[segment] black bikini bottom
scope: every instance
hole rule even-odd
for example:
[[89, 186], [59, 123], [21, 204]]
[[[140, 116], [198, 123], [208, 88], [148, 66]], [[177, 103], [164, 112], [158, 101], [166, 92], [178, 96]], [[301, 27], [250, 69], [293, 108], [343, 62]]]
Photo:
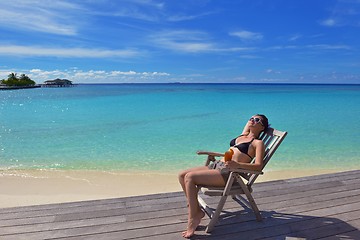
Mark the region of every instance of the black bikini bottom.
[[209, 170], [210, 169], [215, 169], [219, 170], [219, 171], [225, 182], [226, 183], [227, 183], [230, 173], [229, 168], [226, 167], [224, 162], [223, 162], [219, 160], [216, 160], [212, 162], [208, 165]]

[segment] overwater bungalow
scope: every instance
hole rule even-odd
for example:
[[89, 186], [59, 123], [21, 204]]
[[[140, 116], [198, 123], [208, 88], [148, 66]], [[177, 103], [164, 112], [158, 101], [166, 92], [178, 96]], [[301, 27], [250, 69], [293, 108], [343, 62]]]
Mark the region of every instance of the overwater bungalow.
[[72, 81], [65, 79], [58, 79], [60, 78], [53, 80], [48, 80], [43, 83], [45, 84], [42, 84], [42, 87], [71, 87], [75, 86], [72, 82]]

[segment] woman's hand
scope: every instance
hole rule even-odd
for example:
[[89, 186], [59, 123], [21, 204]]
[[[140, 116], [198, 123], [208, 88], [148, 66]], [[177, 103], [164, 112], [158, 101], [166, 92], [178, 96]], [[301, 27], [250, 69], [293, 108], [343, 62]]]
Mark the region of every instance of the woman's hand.
[[226, 161], [225, 164], [226, 167], [230, 169], [235, 169], [240, 167], [238, 163], [234, 161], [230, 160], [231, 161]]

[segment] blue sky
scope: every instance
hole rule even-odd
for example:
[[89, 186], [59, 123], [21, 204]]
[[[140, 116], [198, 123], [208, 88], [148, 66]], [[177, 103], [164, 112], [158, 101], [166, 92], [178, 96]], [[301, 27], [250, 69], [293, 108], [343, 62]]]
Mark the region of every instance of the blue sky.
[[10, 72], [25, 73], [38, 83], [55, 78], [66, 78], [78, 83], [133, 83], [172, 82], [212, 82], [267, 83], [360, 83], [360, 0], [180, 0], [70, 0], [66, 1], [46, 0], [1, 0], [0, 8], [0, 79], [5, 78]]

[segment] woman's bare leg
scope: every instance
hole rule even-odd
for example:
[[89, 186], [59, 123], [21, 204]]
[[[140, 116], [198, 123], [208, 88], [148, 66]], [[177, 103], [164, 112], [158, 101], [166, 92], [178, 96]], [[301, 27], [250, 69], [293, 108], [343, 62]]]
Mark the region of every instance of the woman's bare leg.
[[208, 167], [206, 166], [199, 166], [201, 167], [196, 167], [184, 170], [180, 172], [178, 176], [179, 182], [184, 192], [186, 197], [187, 197], [185, 185], [185, 177], [187, 173], [192, 172], [202, 171], [208, 169]]
[[185, 189], [187, 196], [189, 207], [189, 213], [187, 230], [182, 233], [183, 237], [188, 238], [194, 235], [195, 230], [200, 223], [205, 214], [201, 209], [199, 205], [197, 197], [198, 197], [198, 190], [197, 185], [225, 186], [225, 183], [223, 178], [218, 170], [208, 169], [193, 171], [186, 174], [184, 179], [185, 185]]

